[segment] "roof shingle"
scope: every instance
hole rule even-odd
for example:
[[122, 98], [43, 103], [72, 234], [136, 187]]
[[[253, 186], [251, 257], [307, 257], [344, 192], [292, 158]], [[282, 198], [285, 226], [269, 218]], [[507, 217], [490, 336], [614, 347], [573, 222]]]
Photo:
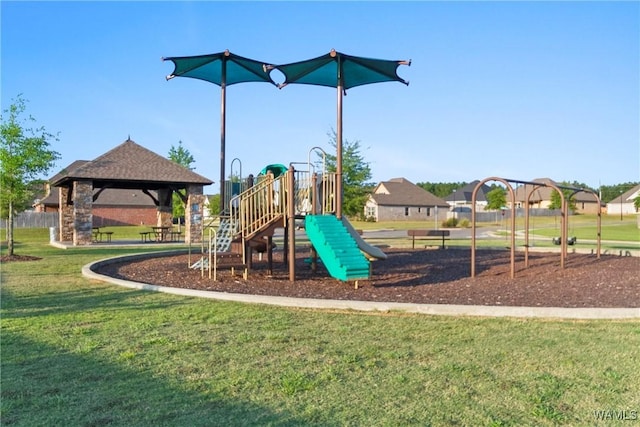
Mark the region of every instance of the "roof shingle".
[[158, 184], [192, 184], [209, 185], [214, 182], [194, 172], [139, 145], [129, 139], [123, 143], [91, 161], [77, 161], [51, 179], [51, 186], [60, 186], [79, 179], [90, 179], [95, 181], [112, 183], [119, 182]]
[[388, 181], [379, 183], [371, 196], [374, 201], [379, 205], [384, 206], [436, 206], [447, 207], [449, 206], [445, 201], [411, 182], [403, 178], [395, 178]]

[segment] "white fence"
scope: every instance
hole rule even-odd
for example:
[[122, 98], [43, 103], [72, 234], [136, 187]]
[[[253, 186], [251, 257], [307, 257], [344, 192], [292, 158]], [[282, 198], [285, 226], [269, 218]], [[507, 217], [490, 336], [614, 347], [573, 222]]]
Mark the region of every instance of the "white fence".
[[[14, 217], [14, 228], [40, 228], [59, 227], [59, 214], [56, 212], [22, 212]], [[7, 228], [8, 220], [3, 218], [0, 222], [0, 228]]]

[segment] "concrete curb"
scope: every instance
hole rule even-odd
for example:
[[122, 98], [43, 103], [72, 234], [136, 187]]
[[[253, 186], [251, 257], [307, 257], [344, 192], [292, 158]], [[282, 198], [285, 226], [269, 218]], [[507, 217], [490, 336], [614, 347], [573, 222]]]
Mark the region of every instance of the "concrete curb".
[[397, 312], [436, 315], [498, 317], [564, 319], [633, 319], [640, 318], [640, 308], [578, 308], [544, 307], [490, 306], [482, 306], [435, 304], [422, 304], [343, 300], [308, 299], [287, 297], [229, 293], [167, 287], [119, 279], [94, 272], [100, 266], [120, 261], [162, 256], [177, 253], [184, 253], [184, 250], [170, 250], [159, 252], [114, 257], [101, 260], [85, 265], [82, 269], [83, 276], [91, 279], [105, 282], [132, 289], [160, 292], [176, 295], [195, 297], [237, 302], [301, 308], [329, 310], [348, 310], [374, 312]]

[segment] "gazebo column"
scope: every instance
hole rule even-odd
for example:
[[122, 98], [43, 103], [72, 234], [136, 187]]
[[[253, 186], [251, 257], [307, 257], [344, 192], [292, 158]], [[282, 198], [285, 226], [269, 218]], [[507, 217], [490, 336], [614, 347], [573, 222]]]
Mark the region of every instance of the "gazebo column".
[[61, 242], [69, 242], [73, 241], [74, 231], [74, 225], [73, 204], [67, 202], [71, 200], [72, 189], [68, 187], [59, 187], [59, 233], [58, 240]]
[[172, 194], [172, 190], [167, 188], [163, 188], [158, 190], [158, 200], [159, 204], [157, 208], [157, 226], [162, 227], [172, 227], [173, 217]]
[[201, 242], [203, 229], [203, 219], [205, 196], [203, 193], [203, 185], [187, 185], [187, 203], [185, 209], [185, 242], [192, 243]]
[[73, 181], [73, 212], [74, 224], [73, 245], [88, 245], [92, 243], [92, 215], [93, 193], [93, 182], [90, 180]]

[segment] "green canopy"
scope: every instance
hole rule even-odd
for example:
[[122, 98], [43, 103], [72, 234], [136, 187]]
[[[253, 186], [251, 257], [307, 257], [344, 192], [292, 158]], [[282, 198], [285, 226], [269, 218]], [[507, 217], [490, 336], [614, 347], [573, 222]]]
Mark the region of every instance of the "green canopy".
[[219, 53], [195, 56], [175, 57], [164, 57], [162, 61], [172, 61], [174, 65], [174, 71], [166, 77], [167, 81], [175, 77], [187, 77], [202, 80], [213, 83], [221, 87], [221, 116], [220, 183], [220, 211], [225, 212], [227, 197], [225, 193], [225, 161], [226, 139], [226, 86], [246, 82], [265, 82], [276, 85], [264, 68], [263, 62], [245, 58], [231, 53], [227, 50]]
[[176, 77], [188, 77], [207, 81], [220, 86], [224, 84], [228, 86], [238, 83], [249, 82], [267, 82], [275, 85], [269, 74], [264, 71], [263, 66], [264, 62], [254, 60], [233, 54], [227, 50], [224, 52], [196, 56], [174, 57], [169, 57], [163, 58], [163, 61], [172, 61], [174, 64], [174, 71], [167, 78], [167, 80]]
[[277, 86], [281, 88], [291, 83], [306, 84], [333, 87], [337, 88], [338, 95], [337, 106], [336, 149], [336, 193], [341, 196], [336, 198], [336, 216], [341, 219], [342, 213], [342, 146], [343, 142], [342, 121], [342, 98], [347, 89], [358, 86], [374, 83], [396, 81], [408, 85], [408, 82], [397, 75], [397, 68], [401, 65], [411, 65], [411, 61], [373, 59], [347, 55], [336, 51], [332, 49], [330, 53], [319, 57], [303, 61], [281, 65], [265, 65], [265, 69], [271, 70], [276, 69], [285, 75], [285, 82]]
[[329, 53], [313, 59], [272, 67], [282, 72], [285, 76], [285, 82], [278, 86], [283, 87], [290, 83], [307, 84], [332, 87], [342, 86], [343, 90], [358, 86], [374, 83], [396, 81], [407, 85], [409, 83], [397, 75], [397, 68], [401, 65], [410, 65], [410, 61], [385, 60], [351, 56], [333, 50]]

